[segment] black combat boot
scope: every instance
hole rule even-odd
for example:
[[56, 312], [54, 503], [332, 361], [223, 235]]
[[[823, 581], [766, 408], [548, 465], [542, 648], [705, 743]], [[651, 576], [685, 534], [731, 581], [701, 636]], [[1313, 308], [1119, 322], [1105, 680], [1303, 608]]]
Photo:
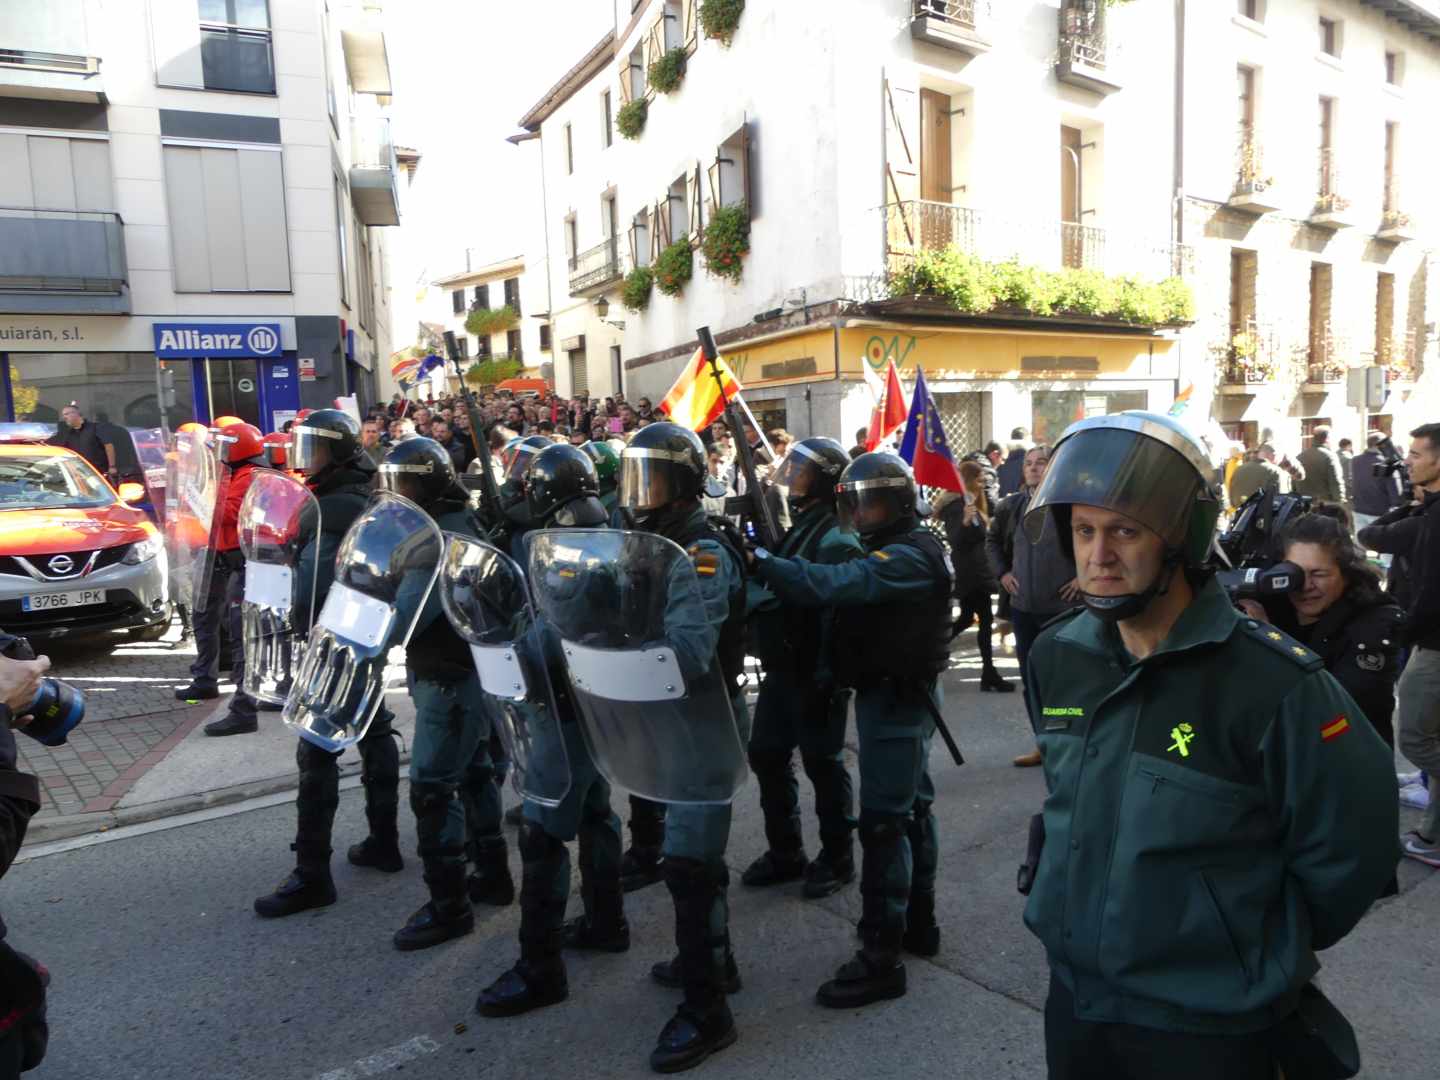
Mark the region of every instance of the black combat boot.
[[855, 879], [855, 868], [852, 850], [848, 840], [842, 850], [834, 851], [827, 847], [806, 867], [803, 894], [806, 899], [819, 899], [833, 894]]
[[278, 918], [333, 904], [338, 897], [329, 868], [329, 850], [322, 855], [318, 852], [301, 852], [299, 863], [273, 893], [257, 898], [254, 902], [254, 909], [259, 916], [266, 918]]
[[404, 869], [404, 862], [397, 841], [383, 842], [372, 835], [356, 844], [351, 845], [347, 852], [347, 860], [353, 865], [360, 867], [373, 868], [386, 873], [395, 873]]
[[936, 956], [940, 950], [941, 932], [935, 919], [935, 893], [931, 891], [921, 892], [912, 890], [907, 911], [906, 926], [902, 942], [904, 950], [914, 955], [928, 958]]
[[563, 930], [563, 947], [575, 950], [620, 953], [628, 951], [630, 944], [630, 928], [623, 909], [623, 891], [618, 880], [602, 883], [586, 882], [582, 876], [582, 900], [585, 910], [584, 914], [565, 923]]
[[399, 752], [388, 711], [383, 710], [359, 745], [362, 766], [361, 779], [365, 797], [365, 810], [368, 826], [367, 838], [347, 850], [347, 859], [353, 865], [377, 869], [389, 874], [403, 870], [404, 863], [399, 846], [398, 823]]
[[903, 848], [908, 845], [905, 819], [887, 815], [870, 815], [862, 812], [860, 829], [863, 857], [861, 888], [862, 901], [861, 948], [854, 958], [840, 967], [834, 979], [822, 984], [817, 993], [817, 1003], [830, 1008], [853, 1008], [902, 996], [906, 991], [906, 974], [900, 951], [904, 927], [904, 910], [901, 906], [910, 895]]
[[753, 861], [742, 874], [742, 883], [748, 887], [765, 887], [795, 881], [805, 876], [808, 864], [803, 848], [792, 851], [779, 852], [772, 848]]
[[935, 884], [938, 867], [939, 846], [936, 822], [929, 801], [917, 798], [907, 832], [912, 854], [912, 876], [903, 946], [906, 951], [918, 956], [932, 957], [940, 951], [941, 934], [935, 918]]
[[475, 868], [468, 878], [467, 887], [469, 898], [472, 903], [504, 907], [515, 901], [515, 885], [508, 862], [508, 844], [502, 835], [478, 841]]
[[523, 823], [519, 842], [522, 856], [521, 915], [519, 936], [522, 951], [518, 963], [478, 995], [476, 1011], [489, 1018], [514, 1016], [563, 1001], [568, 997], [568, 981], [561, 953], [561, 930], [569, 885], [569, 853], [565, 846], [533, 822]]
[[425, 878], [432, 898], [419, 908], [393, 937], [394, 946], [403, 952], [424, 949], [473, 932], [475, 923], [473, 911], [466, 897], [463, 864], [448, 863], [426, 867]]
[[669, 858], [665, 864], [665, 879], [675, 904], [678, 965], [686, 999], [662, 1031], [650, 1059], [651, 1068], [660, 1073], [680, 1072], [696, 1066], [713, 1054], [736, 1042], [738, 1035], [723, 987], [728, 944], [727, 869], [722, 862], [709, 864], [690, 859]]

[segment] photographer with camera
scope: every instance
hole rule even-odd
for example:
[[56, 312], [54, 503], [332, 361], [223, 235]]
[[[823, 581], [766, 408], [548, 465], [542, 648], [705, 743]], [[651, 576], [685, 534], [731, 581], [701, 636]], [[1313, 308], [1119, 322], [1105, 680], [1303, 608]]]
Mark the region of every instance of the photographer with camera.
[[1404, 502], [1402, 490], [1404, 463], [1388, 436], [1373, 430], [1367, 436], [1367, 449], [1352, 460], [1350, 478], [1356, 527], [1362, 529]]
[[[42, 692], [49, 658], [16, 659], [9, 655], [22, 640], [0, 633], [0, 877], [8, 870], [22, 844], [30, 819], [41, 808], [38, 778], [18, 771], [14, 728], [22, 728], [33, 720], [29, 712]], [[6, 940], [6, 926], [0, 918], [0, 1080], [8, 1080], [38, 1065], [43, 1057], [47, 1035], [44, 1004], [48, 974], [45, 969], [11, 947]]]

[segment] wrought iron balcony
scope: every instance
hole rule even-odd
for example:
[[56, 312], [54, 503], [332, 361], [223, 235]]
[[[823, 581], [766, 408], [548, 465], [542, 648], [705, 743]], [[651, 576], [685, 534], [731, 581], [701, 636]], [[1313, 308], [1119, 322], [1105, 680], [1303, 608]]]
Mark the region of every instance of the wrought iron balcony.
[[912, 16], [910, 26], [912, 37], [944, 48], [951, 49], [972, 57], [988, 51], [992, 45], [981, 33], [981, 20], [989, 16], [989, 0], [913, 0]]
[[598, 245], [569, 258], [569, 288], [572, 296], [585, 296], [602, 289], [619, 280], [622, 275], [617, 240], [611, 237]]
[[1242, 125], [1237, 152], [1236, 179], [1233, 193], [1228, 202], [1229, 207], [1258, 215], [1279, 209], [1272, 192], [1273, 180], [1264, 169], [1262, 145], [1254, 129]]
[[1341, 194], [1339, 160], [1339, 152], [1333, 148], [1326, 147], [1320, 150], [1317, 183], [1317, 199], [1314, 210], [1309, 220], [1312, 225], [1323, 228], [1336, 229], [1348, 227], [1354, 224], [1350, 212], [1351, 202]]
[[1064, 0], [1059, 10], [1059, 46], [1055, 69], [1058, 80], [1095, 92], [1103, 96], [1122, 88], [1110, 68], [1112, 49], [1106, 38], [1104, 0]]
[[129, 312], [128, 274], [123, 237], [123, 221], [117, 213], [105, 211], [85, 211], [0, 207], [0, 312], [110, 313]]
[[881, 208], [886, 234], [887, 266], [894, 270], [922, 251], [939, 251], [951, 246], [990, 262], [1016, 261], [1046, 269], [1081, 268], [1155, 278], [1186, 275], [1192, 269], [1193, 253], [1189, 246], [1159, 243], [1094, 226], [1006, 218], [963, 206], [918, 200], [891, 204]]
[[1416, 235], [1410, 216], [1402, 210], [1397, 180], [1393, 177], [1387, 177], [1381, 225], [1375, 237], [1379, 240], [1392, 243], [1398, 243], [1415, 239]]

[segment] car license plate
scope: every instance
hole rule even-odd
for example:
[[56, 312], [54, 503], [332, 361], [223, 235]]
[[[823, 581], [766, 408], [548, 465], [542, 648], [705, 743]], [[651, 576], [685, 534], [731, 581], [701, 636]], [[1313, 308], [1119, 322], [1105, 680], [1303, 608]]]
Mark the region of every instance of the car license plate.
[[27, 595], [22, 598], [22, 610], [29, 612], [90, 605], [103, 603], [105, 599], [105, 589], [90, 589], [76, 591]]

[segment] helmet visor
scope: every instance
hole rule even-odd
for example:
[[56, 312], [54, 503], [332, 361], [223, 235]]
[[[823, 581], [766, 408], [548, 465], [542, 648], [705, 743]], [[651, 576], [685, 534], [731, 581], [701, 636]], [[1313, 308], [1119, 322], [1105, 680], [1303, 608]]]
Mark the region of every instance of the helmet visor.
[[1119, 428], [1098, 428], [1079, 432], [1061, 441], [1052, 454], [1043, 480], [1032, 499], [1026, 512], [1025, 529], [1032, 542], [1039, 541], [1047, 511], [1052, 506], [1084, 505], [1111, 511], [1133, 519], [1163, 538], [1170, 547], [1183, 547], [1196, 502], [1212, 499], [1194, 465], [1178, 451], [1149, 436]]
[[775, 471], [773, 479], [775, 484], [788, 489], [789, 497], [796, 500], [823, 495], [824, 480], [809, 451], [797, 445], [791, 448]]
[[379, 490], [394, 493], [415, 502], [422, 502], [421, 495], [424, 485], [424, 478], [431, 476], [436, 469], [432, 462], [399, 463], [383, 462], [378, 467], [377, 486]]
[[516, 447], [514, 454], [507, 467], [506, 479], [523, 482], [524, 478], [535, 458], [541, 450], [526, 443]]
[[837, 512], [841, 528], [862, 535], [882, 530], [899, 519], [901, 498], [910, 484], [906, 478], [890, 476], [849, 482], [837, 485]]
[[621, 457], [617, 504], [620, 508], [632, 510], [652, 510], [661, 508], [676, 500], [681, 493], [676, 481], [676, 466], [689, 461], [688, 456], [681, 452], [662, 449], [639, 448], [629, 447]]
[[323, 428], [298, 425], [292, 427], [290, 435], [291, 441], [288, 457], [290, 468], [307, 473], [317, 470], [333, 460], [334, 446], [343, 438], [342, 433]]

